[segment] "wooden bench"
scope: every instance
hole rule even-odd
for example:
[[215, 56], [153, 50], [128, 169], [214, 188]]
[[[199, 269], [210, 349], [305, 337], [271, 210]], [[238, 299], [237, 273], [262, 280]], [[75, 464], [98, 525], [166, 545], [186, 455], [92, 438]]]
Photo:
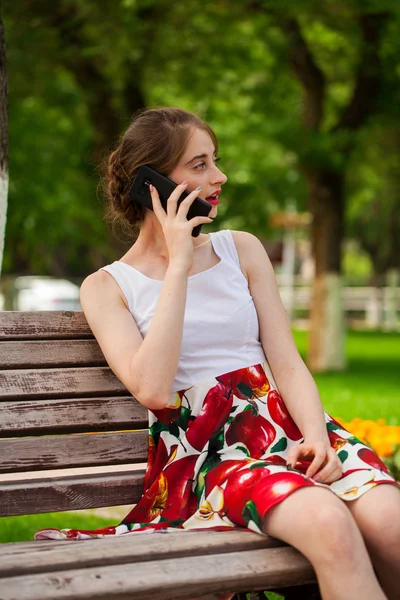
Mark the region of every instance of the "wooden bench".
[[[1, 313], [0, 318], [0, 516], [7, 516], [133, 504], [141, 496], [147, 451], [147, 412], [132, 396], [109, 369], [82, 313], [68, 312]], [[227, 532], [154, 533], [80, 541], [19, 542], [0, 545], [0, 600], [120, 599], [182, 599], [218, 592], [286, 588], [286, 597], [310, 599], [316, 589], [314, 572], [309, 563], [300, 553], [274, 539], [246, 531], [235, 530]]]

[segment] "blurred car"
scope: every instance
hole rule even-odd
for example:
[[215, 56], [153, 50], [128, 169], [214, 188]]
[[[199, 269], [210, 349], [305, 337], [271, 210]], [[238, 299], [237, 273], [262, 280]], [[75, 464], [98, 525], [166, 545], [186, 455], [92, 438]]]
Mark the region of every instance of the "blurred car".
[[56, 279], [51, 277], [27, 276], [20, 276], [14, 281], [15, 292], [14, 310], [21, 311], [60, 310], [81, 310], [79, 298], [79, 286], [65, 279]]

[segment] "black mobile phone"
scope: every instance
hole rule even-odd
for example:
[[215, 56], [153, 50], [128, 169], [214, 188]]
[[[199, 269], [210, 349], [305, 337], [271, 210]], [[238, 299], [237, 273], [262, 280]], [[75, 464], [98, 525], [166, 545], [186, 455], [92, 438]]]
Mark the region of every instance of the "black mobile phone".
[[[153, 210], [152, 201], [149, 187], [151, 183], [158, 191], [162, 207], [166, 210], [168, 198], [177, 186], [177, 184], [154, 169], [146, 165], [140, 167], [130, 189], [129, 194], [131, 200]], [[197, 216], [207, 216], [211, 210], [212, 205], [197, 196], [194, 200], [187, 214], [187, 219], [189, 220]], [[200, 233], [202, 225], [194, 227], [191, 235], [196, 238]], [[178, 206], [190, 193], [185, 190], [180, 197], [178, 201]]]

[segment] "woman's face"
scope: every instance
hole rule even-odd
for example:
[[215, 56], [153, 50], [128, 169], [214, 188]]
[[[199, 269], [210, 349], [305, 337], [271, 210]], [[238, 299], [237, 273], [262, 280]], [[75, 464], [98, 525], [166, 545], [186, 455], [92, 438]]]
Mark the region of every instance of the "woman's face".
[[198, 196], [212, 205], [212, 209], [208, 216], [214, 218], [217, 214], [221, 187], [228, 179], [217, 166], [217, 159], [213, 142], [211, 138], [207, 132], [196, 128], [190, 138], [184, 153], [175, 169], [167, 176], [178, 184], [184, 181], [188, 181], [187, 190], [190, 191], [194, 190], [199, 186], [203, 186], [199, 191]]

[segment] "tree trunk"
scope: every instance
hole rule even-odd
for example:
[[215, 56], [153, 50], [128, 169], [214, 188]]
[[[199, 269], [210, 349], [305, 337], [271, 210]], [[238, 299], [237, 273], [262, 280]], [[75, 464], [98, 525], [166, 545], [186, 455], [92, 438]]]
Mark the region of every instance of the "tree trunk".
[[306, 172], [309, 189], [309, 196], [310, 208], [313, 218], [311, 230], [312, 248], [316, 263], [310, 319], [308, 356], [307, 361], [308, 365], [313, 372], [328, 370], [343, 370], [346, 366], [345, 362], [344, 345], [345, 334], [344, 317], [342, 307], [342, 283], [340, 267], [341, 261], [341, 245], [344, 217], [344, 211], [343, 174], [338, 171]]
[[6, 59], [4, 32], [3, 24], [0, 15], [0, 276], [2, 266], [4, 246], [7, 209], [8, 187], [8, 129], [7, 106], [7, 82]]

